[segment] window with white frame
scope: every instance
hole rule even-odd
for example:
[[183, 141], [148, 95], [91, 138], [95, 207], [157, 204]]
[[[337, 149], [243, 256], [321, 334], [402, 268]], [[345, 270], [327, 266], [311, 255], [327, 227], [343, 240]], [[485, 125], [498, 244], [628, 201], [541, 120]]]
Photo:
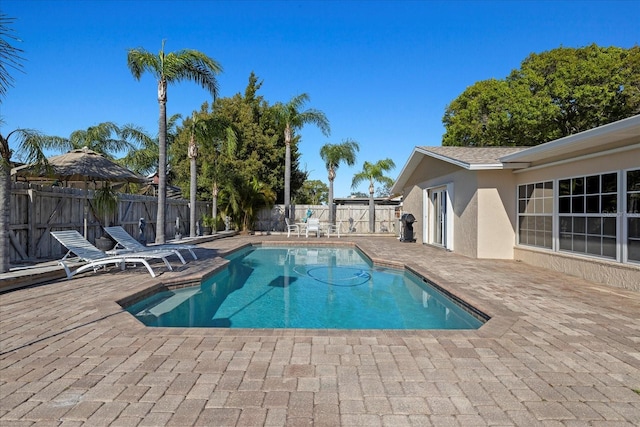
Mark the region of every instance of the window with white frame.
[[627, 260], [635, 262], [640, 262], [640, 169], [626, 171], [626, 205], [627, 227]]
[[617, 216], [618, 210], [618, 174], [615, 172], [603, 174], [584, 176], [558, 180], [559, 245], [560, 250], [607, 258], [616, 259]]
[[518, 190], [518, 240], [519, 244], [552, 249], [553, 202], [553, 181], [547, 181], [530, 184], [519, 185]]

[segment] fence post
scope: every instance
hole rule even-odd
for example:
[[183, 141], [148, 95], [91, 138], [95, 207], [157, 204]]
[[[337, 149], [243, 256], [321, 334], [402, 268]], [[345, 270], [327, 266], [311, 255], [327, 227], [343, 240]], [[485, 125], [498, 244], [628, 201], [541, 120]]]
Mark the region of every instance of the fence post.
[[36, 212], [36, 203], [37, 191], [31, 188], [31, 185], [27, 191], [29, 203], [28, 208], [28, 221], [29, 223], [27, 229], [27, 253], [29, 258], [35, 258], [36, 256]]

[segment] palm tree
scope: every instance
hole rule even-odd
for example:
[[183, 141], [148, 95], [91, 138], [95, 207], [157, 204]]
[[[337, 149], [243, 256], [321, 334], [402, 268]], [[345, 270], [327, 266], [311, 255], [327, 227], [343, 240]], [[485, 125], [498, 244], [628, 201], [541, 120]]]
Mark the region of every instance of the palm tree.
[[304, 111], [300, 111], [310, 99], [308, 94], [304, 93], [293, 98], [287, 104], [277, 103], [274, 106], [276, 117], [280, 125], [284, 127], [284, 136], [286, 149], [285, 154], [285, 174], [284, 193], [285, 215], [287, 218], [291, 218], [290, 210], [291, 190], [291, 144], [294, 132], [300, 129], [306, 124], [313, 124], [317, 126], [325, 136], [329, 137], [330, 133], [329, 122], [324, 113], [318, 110], [310, 109]]
[[276, 194], [269, 186], [264, 183], [259, 181], [257, 177], [253, 177], [250, 181], [245, 183], [241, 196], [241, 202], [240, 206], [243, 216], [243, 231], [250, 231], [253, 229], [258, 211], [263, 207], [272, 207], [276, 198]]
[[352, 188], [356, 187], [363, 182], [369, 181], [369, 192], [370, 196], [369, 201], [369, 227], [372, 234], [375, 230], [375, 226], [374, 189], [374, 181], [389, 186], [393, 184], [393, 179], [383, 175], [384, 172], [391, 170], [396, 167], [393, 160], [389, 158], [386, 159], [380, 160], [373, 164], [366, 161], [364, 162], [362, 171], [354, 175], [352, 182]]
[[126, 125], [122, 128], [113, 122], [104, 122], [95, 126], [91, 126], [85, 130], [76, 130], [67, 138], [59, 138], [52, 148], [64, 151], [79, 149], [86, 147], [93, 151], [100, 153], [113, 160], [117, 154], [122, 151], [132, 151], [138, 148], [142, 132], [138, 128], [133, 125]]
[[4, 14], [0, 13], [0, 58], [2, 58], [2, 62], [0, 65], [0, 97], [4, 97], [9, 87], [13, 86], [13, 79], [9, 72], [8, 67], [22, 72], [22, 62], [24, 59], [21, 55], [24, 51], [11, 44], [9, 40], [18, 41], [22, 41], [14, 33], [13, 29], [10, 26], [16, 18], [11, 18]]
[[[35, 162], [46, 165], [46, 157], [42, 151], [44, 143], [42, 135], [36, 131], [28, 129], [16, 129], [5, 136], [0, 133], [0, 273], [8, 272], [10, 268], [10, 227], [11, 165], [11, 158], [13, 153], [8, 142], [13, 136], [18, 146], [17, 154], [23, 154], [26, 162], [31, 163]], [[0, 99], [5, 96], [9, 87], [13, 86], [13, 79], [9, 72], [9, 67], [21, 72], [23, 59], [20, 55], [24, 51], [11, 44], [11, 40], [20, 41], [10, 26], [15, 19], [0, 13], [0, 57], [2, 61], [0, 65]], [[0, 117], [0, 130], [4, 122]]]
[[[146, 176], [158, 171], [159, 149], [158, 138], [153, 138], [146, 133], [143, 129], [130, 125], [122, 128], [122, 137], [127, 140], [132, 139], [138, 142], [139, 146], [134, 149], [130, 149], [124, 157], [118, 160], [119, 163], [134, 171]], [[177, 136], [177, 121], [183, 117], [179, 114], [174, 114], [167, 120], [167, 145], [169, 148]], [[167, 163], [172, 163], [168, 155]]]
[[206, 121], [199, 119], [194, 111], [192, 117], [191, 130], [188, 151], [188, 157], [190, 160], [190, 237], [196, 237], [196, 209], [197, 175], [197, 166], [196, 162], [198, 155], [198, 147], [197, 140], [201, 139], [206, 130]]
[[329, 187], [329, 196], [328, 200], [329, 210], [329, 221], [331, 224], [335, 224], [334, 211], [334, 199], [333, 186], [336, 175], [336, 171], [341, 163], [344, 162], [350, 166], [354, 166], [356, 159], [356, 152], [359, 151], [359, 146], [357, 142], [350, 139], [346, 139], [340, 144], [333, 144], [329, 143], [324, 145], [320, 151], [320, 156], [325, 162], [328, 173]]
[[157, 55], [140, 48], [129, 50], [127, 60], [129, 69], [136, 80], [140, 80], [143, 73], [147, 71], [154, 75], [158, 82], [159, 124], [159, 138], [158, 201], [156, 243], [165, 243], [166, 196], [167, 136], [167, 120], [166, 116], [167, 88], [168, 84], [186, 80], [192, 81], [199, 84], [205, 89], [209, 91], [215, 99], [218, 93], [218, 86], [216, 75], [222, 71], [222, 67], [213, 59], [198, 51], [186, 49], [176, 52], [164, 53], [164, 40], [161, 49]]
[[[224, 179], [219, 163], [220, 156], [224, 155], [230, 159], [234, 158], [237, 146], [237, 136], [232, 127], [228, 126], [224, 128], [224, 138], [218, 138], [214, 136], [213, 141], [213, 149], [214, 161], [210, 168], [208, 168], [211, 172], [203, 175], [212, 175], [212, 216], [214, 220], [213, 232], [216, 233], [218, 199], [219, 189], [219, 185]], [[205, 165], [205, 172], [206, 170], [209, 165]]]
[[[43, 150], [50, 147], [55, 143], [59, 142], [59, 138], [46, 136], [37, 131], [30, 129], [17, 129], [10, 132], [5, 136], [0, 133], [0, 173], [1, 177], [0, 192], [0, 274], [9, 271], [10, 267], [10, 235], [9, 224], [10, 220], [11, 170], [11, 157], [14, 151], [10, 149], [9, 141], [13, 139], [18, 146], [16, 153], [21, 155], [21, 160], [27, 163], [33, 163], [47, 167], [47, 160]], [[0, 125], [5, 123], [0, 119]]]

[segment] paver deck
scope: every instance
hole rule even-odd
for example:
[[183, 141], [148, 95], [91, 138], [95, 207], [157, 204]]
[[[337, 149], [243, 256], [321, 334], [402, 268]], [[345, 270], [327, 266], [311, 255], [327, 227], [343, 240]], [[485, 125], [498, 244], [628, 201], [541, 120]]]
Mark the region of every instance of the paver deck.
[[[406, 264], [493, 317], [488, 323], [476, 331], [297, 330], [146, 328], [125, 312], [115, 301], [159, 283], [175, 281], [183, 276], [196, 277], [215, 263], [214, 256], [247, 242], [288, 241], [283, 236], [238, 236], [203, 244], [198, 251], [199, 260], [152, 278], [143, 270], [112, 270], [0, 294], [0, 425], [234, 426], [360, 425], [369, 426], [640, 426], [640, 293], [609, 287], [512, 261], [474, 260], [430, 247], [379, 237], [341, 238], [339, 243], [353, 242], [378, 262]], [[318, 240], [291, 238], [290, 242]]]

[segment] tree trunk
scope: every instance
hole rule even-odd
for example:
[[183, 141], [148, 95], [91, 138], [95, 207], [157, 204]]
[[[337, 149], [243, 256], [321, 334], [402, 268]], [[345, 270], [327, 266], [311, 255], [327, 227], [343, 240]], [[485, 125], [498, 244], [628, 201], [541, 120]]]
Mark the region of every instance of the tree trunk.
[[372, 181], [369, 188], [370, 197], [369, 198], [369, 229], [370, 233], [374, 233], [375, 231], [375, 216], [374, 193], [374, 186]]
[[196, 159], [192, 158], [190, 161], [190, 172], [191, 176], [190, 189], [190, 237], [196, 237], [196, 190]]
[[156, 224], [156, 237], [155, 242], [163, 245], [166, 241], [165, 235], [166, 215], [166, 161], [167, 143], [166, 139], [167, 133], [166, 108], [167, 97], [166, 94], [167, 84], [165, 80], [161, 79], [158, 83], [159, 120], [159, 153], [158, 176], [158, 204]]
[[10, 206], [11, 184], [10, 170], [7, 164], [6, 166], [3, 159], [0, 159], [0, 162], [3, 162], [0, 166], [0, 222], [0, 273], [7, 273], [10, 269], [10, 238], [9, 234], [10, 222]]
[[285, 158], [285, 173], [284, 194], [285, 216], [287, 218], [292, 219], [290, 208], [290, 202], [291, 168], [291, 150], [290, 146], [291, 140], [291, 129], [288, 123], [285, 129], [285, 143], [286, 147]]
[[213, 223], [212, 230], [214, 234], [217, 232], [217, 205], [218, 191], [218, 187], [216, 182], [214, 182], [212, 192], [212, 211]]
[[196, 161], [198, 153], [197, 146], [194, 139], [194, 135], [192, 133], [188, 151], [188, 156], [190, 159], [190, 237], [196, 237], [196, 203], [197, 181], [197, 168]]
[[328, 204], [329, 210], [329, 224], [335, 224], [335, 219], [334, 196], [334, 182], [336, 174], [334, 169], [330, 167], [328, 176], [329, 184]]

